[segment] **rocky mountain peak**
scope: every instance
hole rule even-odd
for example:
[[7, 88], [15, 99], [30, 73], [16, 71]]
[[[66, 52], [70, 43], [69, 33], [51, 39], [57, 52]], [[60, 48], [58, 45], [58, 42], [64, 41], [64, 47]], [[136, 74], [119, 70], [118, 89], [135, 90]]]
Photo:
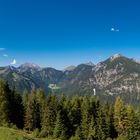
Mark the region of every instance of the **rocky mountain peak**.
[[21, 65], [20, 67], [21, 69], [28, 68], [32, 68], [39, 69], [41, 68], [37, 65], [33, 63], [25, 63]]
[[85, 65], [91, 66], [95, 66], [90, 60], [87, 64], [86, 62]]
[[111, 62], [112, 61], [118, 58], [123, 57], [121, 54], [114, 54], [114, 55], [110, 57]]

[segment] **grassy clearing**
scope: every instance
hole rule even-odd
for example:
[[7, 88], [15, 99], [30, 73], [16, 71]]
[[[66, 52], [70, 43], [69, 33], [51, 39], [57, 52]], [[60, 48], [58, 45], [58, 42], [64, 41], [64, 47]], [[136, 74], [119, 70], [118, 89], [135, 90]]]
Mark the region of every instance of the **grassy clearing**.
[[12, 129], [13, 128], [0, 127], [0, 140], [54, 140], [52, 138], [48, 139], [50, 138], [35, 138], [30, 134], [25, 133], [24, 131]]
[[27, 135], [27, 134], [21, 131], [15, 130], [10, 128], [0, 127], [0, 140], [35, 140], [31, 138]]

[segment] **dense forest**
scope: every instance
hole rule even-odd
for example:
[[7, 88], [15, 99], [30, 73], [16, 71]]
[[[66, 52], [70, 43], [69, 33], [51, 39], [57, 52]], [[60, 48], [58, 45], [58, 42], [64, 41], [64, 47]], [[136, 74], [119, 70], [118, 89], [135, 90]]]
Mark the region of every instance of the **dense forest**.
[[106, 101], [102, 104], [97, 96], [80, 96], [66, 97], [63, 93], [61, 96], [57, 96], [54, 94], [49, 94], [47, 97], [42, 89], [33, 90], [28, 94], [25, 90], [21, 96], [17, 91], [16, 88], [10, 89], [7, 82], [3, 81], [0, 81], [0, 126], [10, 127], [14, 127], [18, 129], [22, 129], [29, 133], [33, 133], [36, 137], [40, 137], [40, 138], [44, 137], [53, 139], [58, 140], [99, 140], [140, 140], [140, 110], [138, 106], [137, 109], [133, 109], [133, 106], [129, 104], [125, 104], [119, 96], [114, 103], [110, 103]]

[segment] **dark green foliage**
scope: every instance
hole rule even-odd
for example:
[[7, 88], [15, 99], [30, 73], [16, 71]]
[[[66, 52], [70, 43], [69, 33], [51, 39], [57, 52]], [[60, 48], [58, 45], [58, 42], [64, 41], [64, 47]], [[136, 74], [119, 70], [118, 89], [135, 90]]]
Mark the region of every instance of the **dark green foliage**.
[[131, 105], [128, 105], [126, 109], [126, 113], [125, 124], [125, 134], [128, 140], [136, 139], [137, 137], [137, 140], [140, 135], [140, 127], [138, 123], [139, 122], [138, 118], [135, 113]]
[[57, 115], [55, 126], [54, 131], [54, 138], [62, 138], [60, 139], [64, 140], [67, 138], [67, 134], [66, 131], [67, 133], [67, 128], [65, 123], [64, 116], [62, 111], [59, 111]]
[[46, 105], [45, 103], [42, 119], [42, 129], [41, 127], [42, 131], [47, 135], [45, 136], [52, 136], [53, 134], [53, 132], [55, 125], [56, 118], [57, 114], [57, 110], [58, 102], [57, 98], [55, 94], [50, 94], [47, 98]]
[[88, 96], [87, 98], [86, 96], [82, 103], [81, 110], [82, 108], [82, 114], [81, 125], [81, 129], [83, 137], [84, 138], [88, 137], [90, 123], [91, 119], [90, 121], [91, 117], [90, 110], [90, 104]]
[[62, 93], [61, 98], [59, 102], [57, 114], [57, 117], [54, 130], [54, 137], [56, 137], [58, 133], [58, 137], [60, 137], [62, 139], [68, 139], [72, 134], [72, 127], [69, 116], [68, 115], [70, 111], [70, 105], [71, 107], [70, 103], [71, 104], [68, 98], [63, 94]]
[[72, 128], [71, 130], [73, 130], [71, 132], [73, 136], [75, 133], [75, 132], [80, 125], [81, 123], [81, 116], [82, 118], [81, 111], [81, 98], [80, 98], [77, 96], [76, 96], [72, 98], [71, 102], [68, 103], [68, 107], [66, 108], [69, 108], [68, 115]]
[[9, 118], [8, 114], [10, 110], [9, 109], [9, 95], [11, 91], [10, 90], [7, 83], [8, 82], [0, 81], [0, 126], [4, 125], [8, 123], [9, 123]]
[[22, 94], [22, 103], [24, 107], [25, 110], [27, 105], [28, 99], [27, 91], [25, 89]]
[[0, 82], [0, 125], [5, 125], [9, 123], [9, 125], [15, 125], [19, 128], [23, 128], [23, 113], [24, 111], [22, 103], [22, 99], [20, 95], [15, 88], [12, 90], [10, 90], [10, 89], [7, 82], [1, 81]]
[[46, 97], [44, 92], [41, 89], [35, 90], [28, 94], [24, 92], [21, 98], [16, 89], [10, 90], [7, 82], [0, 81], [0, 126], [7, 125], [11, 126], [11, 124], [19, 128], [23, 128], [23, 120], [25, 120], [24, 127], [26, 130], [32, 132], [33, 135], [37, 137], [45, 137], [50, 139], [65, 140], [69, 140], [67, 139], [74, 140], [140, 140], [140, 109], [136, 112], [130, 104], [125, 104], [121, 98], [122, 97], [117, 97], [115, 102], [112, 104], [108, 102], [101, 104], [97, 96], [74, 96], [69, 98], [64, 95], [58, 97], [54, 94], [50, 94], [50, 95]]
[[115, 127], [119, 135], [123, 134], [125, 129], [125, 126], [124, 119], [126, 116], [126, 109], [122, 100], [121, 97], [117, 97], [116, 100], [114, 107], [114, 121]]
[[14, 124], [19, 128], [23, 128], [24, 122], [23, 118], [24, 112], [24, 108], [22, 102], [22, 98], [15, 88], [14, 88], [9, 96], [9, 108], [10, 110], [9, 115], [10, 123]]
[[27, 108], [26, 106], [25, 115], [25, 128], [30, 131], [31, 131], [39, 127], [40, 127], [40, 119], [39, 106], [37, 102], [36, 93], [35, 91], [32, 91], [28, 97]]
[[91, 121], [89, 127], [88, 138], [91, 139], [91, 140], [96, 138], [96, 129], [95, 124], [95, 120], [92, 116]]
[[41, 123], [43, 122], [43, 118], [45, 106], [46, 98], [44, 91], [42, 89], [38, 89], [36, 92], [36, 99], [37, 113], [37, 118], [38, 116], [37, 120], [38, 118], [37, 124], [37, 128], [39, 128], [39, 130], [42, 128], [42, 124]]

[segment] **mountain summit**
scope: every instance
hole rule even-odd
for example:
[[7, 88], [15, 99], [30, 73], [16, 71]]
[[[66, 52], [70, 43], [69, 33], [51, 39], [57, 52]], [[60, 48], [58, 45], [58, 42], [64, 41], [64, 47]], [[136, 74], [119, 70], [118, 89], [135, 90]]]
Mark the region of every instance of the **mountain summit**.
[[19, 66], [21, 69], [24, 68], [35, 68], [39, 69], [41, 68], [37, 65], [33, 63], [25, 63]]
[[109, 58], [112, 60], [114, 60], [118, 58], [123, 57], [121, 54], [115, 54]]

